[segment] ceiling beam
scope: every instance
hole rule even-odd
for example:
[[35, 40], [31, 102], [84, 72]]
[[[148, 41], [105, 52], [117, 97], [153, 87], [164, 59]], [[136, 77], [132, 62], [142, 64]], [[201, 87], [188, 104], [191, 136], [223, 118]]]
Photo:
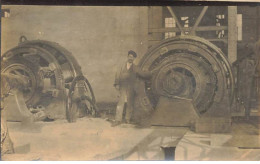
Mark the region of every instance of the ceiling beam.
[[200, 14], [195, 23], [190, 32], [190, 35], [195, 35], [196, 31], [196, 29], [200, 23], [208, 8], [208, 6], [204, 6]]
[[184, 35], [184, 32], [183, 28], [180, 23], [178, 19], [170, 6], [167, 6], [167, 8], [174, 19], [176, 23], [178, 28], [180, 29], [181, 33], [181, 35]]
[[[226, 26], [200, 26], [196, 28], [195, 31], [213, 31], [226, 30], [229, 28]], [[147, 29], [150, 31], [148, 32], [155, 33], [171, 32], [181, 32], [179, 28], [177, 27], [171, 27], [167, 28], [151, 28]], [[193, 28], [191, 27], [184, 27], [182, 28], [184, 32], [187, 32], [191, 30]]]

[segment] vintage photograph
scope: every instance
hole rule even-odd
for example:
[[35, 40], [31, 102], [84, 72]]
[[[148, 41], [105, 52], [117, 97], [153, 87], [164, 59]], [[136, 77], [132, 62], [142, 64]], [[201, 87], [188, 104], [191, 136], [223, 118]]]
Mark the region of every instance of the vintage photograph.
[[134, 160], [191, 161], [260, 161], [260, 141], [259, 132], [260, 104], [260, 3], [229, 5], [220, 4], [196, 5], [135, 6], [33, 5], [1, 5], [1, 161], [101, 161], [117, 160], [124, 161]]

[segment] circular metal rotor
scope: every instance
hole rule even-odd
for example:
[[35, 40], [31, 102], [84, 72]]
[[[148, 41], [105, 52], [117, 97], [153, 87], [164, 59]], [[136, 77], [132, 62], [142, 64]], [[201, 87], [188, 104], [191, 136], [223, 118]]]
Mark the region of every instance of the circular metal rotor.
[[68, 122], [75, 122], [78, 116], [77, 115], [78, 111], [80, 107], [83, 107], [86, 112], [92, 114], [90, 115], [96, 116], [96, 112], [97, 108], [96, 105], [96, 101], [93, 90], [88, 80], [83, 76], [78, 76], [74, 78], [71, 84], [68, 94], [66, 104], [66, 115]]
[[152, 71], [153, 75], [151, 82], [145, 85], [145, 91], [147, 96], [154, 107], [155, 107], [160, 96], [164, 96], [172, 98], [177, 97], [192, 99], [195, 109], [201, 114], [209, 110], [213, 103], [218, 103], [222, 102], [224, 95], [229, 95], [231, 103], [233, 95], [234, 80], [233, 79], [231, 67], [222, 51], [213, 44], [206, 40], [195, 36], [179, 36], [179, 37], [168, 39], [153, 47], [146, 53], [139, 63], [139, 66], [144, 70], [148, 70]]
[[17, 76], [21, 76], [23, 78], [27, 79], [28, 83], [28, 85], [23, 88], [22, 91], [24, 96], [25, 102], [28, 106], [29, 106], [38, 102], [40, 98], [39, 93], [40, 92], [42, 88], [40, 84], [40, 79], [37, 73], [38, 68], [32, 63], [29, 61], [23, 58], [18, 58], [14, 60], [14, 59], [2, 63], [2, 68], [1, 72], [3, 73], [12, 74]]
[[[56, 43], [42, 40], [29, 41], [25, 38], [21, 38], [18, 46], [11, 49], [5, 53], [1, 56], [2, 62], [2, 70], [11, 73], [18, 74], [28, 77], [30, 82], [30, 87], [24, 92], [26, 103], [28, 107], [40, 105], [44, 105], [45, 106], [52, 102], [50, 97], [61, 97], [60, 99], [65, 101], [66, 93], [65, 88], [69, 89], [70, 84], [75, 77], [82, 74], [81, 68], [71, 53]], [[23, 61], [22, 64], [19, 60]], [[65, 103], [64, 106], [65, 109]]]

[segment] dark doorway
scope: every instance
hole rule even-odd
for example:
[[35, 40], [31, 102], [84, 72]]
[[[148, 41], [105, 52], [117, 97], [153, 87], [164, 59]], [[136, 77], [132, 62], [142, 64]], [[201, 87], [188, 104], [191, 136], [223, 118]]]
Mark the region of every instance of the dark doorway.
[[175, 159], [175, 151], [176, 147], [162, 147], [162, 149], [164, 153], [164, 160], [169, 161], [174, 161]]

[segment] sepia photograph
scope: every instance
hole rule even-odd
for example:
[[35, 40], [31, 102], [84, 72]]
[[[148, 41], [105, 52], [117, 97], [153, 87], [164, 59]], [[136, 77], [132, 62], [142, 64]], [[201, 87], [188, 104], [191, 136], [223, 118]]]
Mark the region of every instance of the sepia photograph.
[[93, 5], [77, 4], [70, 5], [66, 4], [45, 5], [39, 4], [12, 4], [6, 3], [1, 5], [1, 161], [8, 161], [204, 161], [260, 161], [260, 138], [259, 134], [260, 102], [260, 2], [240, 3], [187, 3], [151, 4], [145, 3], [106, 5], [102, 3]]

